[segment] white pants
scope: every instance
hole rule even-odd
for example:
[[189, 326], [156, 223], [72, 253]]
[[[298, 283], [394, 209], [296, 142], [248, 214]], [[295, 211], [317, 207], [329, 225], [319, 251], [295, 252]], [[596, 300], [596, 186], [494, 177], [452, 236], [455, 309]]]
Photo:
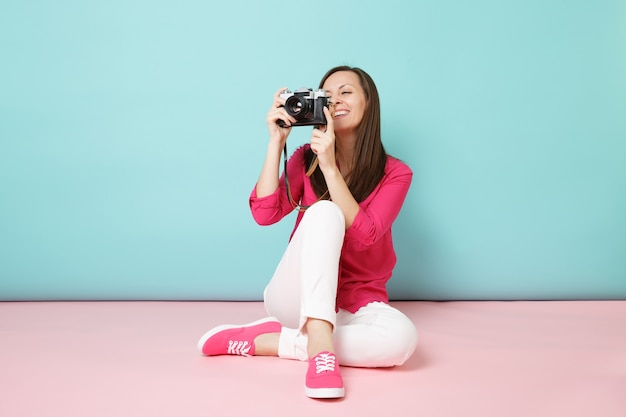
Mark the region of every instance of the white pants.
[[365, 367], [388, 367], [402, 364], [411, 356], [417, 346], [417, 332], [411, 320], [398, 310], [383, 302], [374, 302], [363, 307], [353, 314], [341, 308], [337, 314], [335, 309], [338, 278], [338, 267], [345, 231], [345, 219], [337, 204], [324, 200], [316, 203], [307, 210], [288, 246], [271, 280], [265, 289], [264, 295], [265, 307], [269, 315], [277, 317], [283, 325], [279, 342], [278, 356], [284, 358], [302, 360], [308, 360], [307, 347], [307, 335], [303, 326], [308, 318], [323, 319], [334, 326], [334, 344], [339, 363], [346, 366]]

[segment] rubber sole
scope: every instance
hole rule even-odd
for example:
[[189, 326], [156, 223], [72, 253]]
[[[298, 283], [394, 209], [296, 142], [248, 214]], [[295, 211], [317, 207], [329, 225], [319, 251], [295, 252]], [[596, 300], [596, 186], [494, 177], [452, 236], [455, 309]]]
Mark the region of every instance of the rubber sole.
[[247, 324], [241, 325], [221, 325], [214, 328], [205, 333], [199, 340], [197, 346], [199, 351], [203, 354], [203, 347], [207, 340], [216, 334], [222, 331], [226, 330], [246, 327], [250, 327], [270, 322], [279, 322], [275, 317], [267, 317]]

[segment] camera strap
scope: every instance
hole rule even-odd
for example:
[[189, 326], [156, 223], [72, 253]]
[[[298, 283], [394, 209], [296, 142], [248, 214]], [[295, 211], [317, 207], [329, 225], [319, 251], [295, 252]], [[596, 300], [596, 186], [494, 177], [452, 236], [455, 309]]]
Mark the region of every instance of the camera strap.
[[294, 201], [293, 197], [291, 193], [290, 184], [288, 177], [288, 156], [286, 142], [283, 149], [284, 169], [284, 177], [287, 196], [289, 201], [293, 208], [300, 212], [304, 212], [309, 206], [304, 207]]
[[[284, 174], [285, 186], [288, 199], [292, 207], [300, 212], [306, 211], [310, 206], [303, 206], [296, 202], [295, 202], [291, 193], [290, 185], [288, 177], [288, 156], [286, 142], [283, 149], [284, 161]], [[305, 175], [309, 178], [311, 176], [317, 167], [319, 162], [318, 161], [317, 156], [315, 156], [312, 162]], [[319, 201], [325, 197], [328, 193], [327, 189], [326, 192], [316, 201]]]

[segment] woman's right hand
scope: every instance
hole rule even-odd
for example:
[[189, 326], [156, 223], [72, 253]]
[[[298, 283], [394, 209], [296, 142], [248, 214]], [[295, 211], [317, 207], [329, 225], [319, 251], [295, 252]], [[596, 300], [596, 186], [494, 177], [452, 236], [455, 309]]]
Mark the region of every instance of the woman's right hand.
[[[270, 136], [270, 139], [262, 170], [256, 185], [255, 190], [257, 197], [261, 198], [273, 194], [279, 187], [279, 170], [282, 152], [284, 148], [287, 138], [291, 131], [292, 125], [296, 121], [293, 117], [288, 115], [284, 107], [285, 100], [279, 96], [286, 89], [281, 87], [274, 95], [274, 100], [267, 114], [266, 119]], [[279, 119], [285, 122], [286, 127], [280, 127], [278, 124]]]
[[[274, 100], [272, 105], [266, 116], [266, 121], [267, 123], [271, 141], [278, 141], [282, 148], [291, 130], [292, 124], [296, 122], [296, 119], [289, 115], [284, 108], [285, 100], [279, 96], [286, 88], [282, 87], [274, 95]], [[278, 125], [279, 119], [284, 122], [285, 128]]]

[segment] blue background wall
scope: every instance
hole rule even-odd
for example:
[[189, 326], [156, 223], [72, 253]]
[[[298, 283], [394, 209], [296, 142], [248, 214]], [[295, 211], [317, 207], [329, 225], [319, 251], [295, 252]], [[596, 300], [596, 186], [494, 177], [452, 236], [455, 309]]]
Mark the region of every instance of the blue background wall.
[[[617, 0], [336, 1], [298, 2], [274, 0], [215, 2], [181, 0], [35, 1], [1, 0], [0, 11], [0, 299], [215, 299], [258, 300], [284, 249], [294, 217], [268, 229], [255, 225], [249, 213], [246, 200], [259, 172], [267, 141], [265, 114], [277, 87], [315, 86], [325, 70], [340, 63], [363, 67], [375, 78], [382, 97], [383, 135], [387, 150], [407, 162], [415, 171], [414, 183], [394, 230], [399, 260], [389, 291], [393, 299], [503, 299], [626, 298], [626, 2]], [[291, 150], [307, 140], [308, 129], [301, 128], [289, 140]]]

